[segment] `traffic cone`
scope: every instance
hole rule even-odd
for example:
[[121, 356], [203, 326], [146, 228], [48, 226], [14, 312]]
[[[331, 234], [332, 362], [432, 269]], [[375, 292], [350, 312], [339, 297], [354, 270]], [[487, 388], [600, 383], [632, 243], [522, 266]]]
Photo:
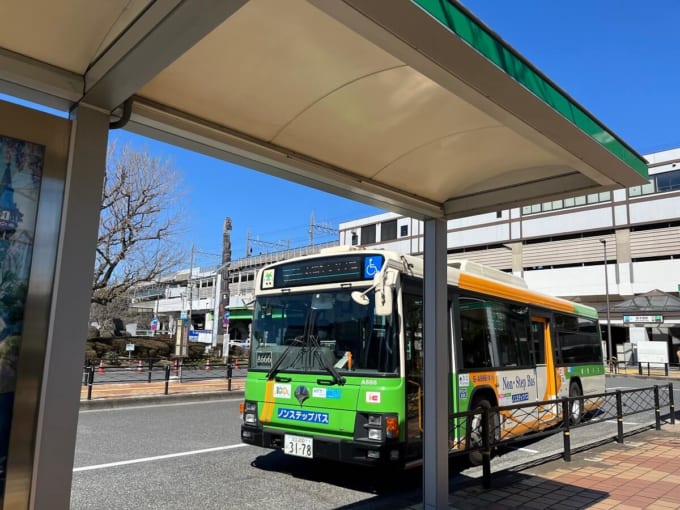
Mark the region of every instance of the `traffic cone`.
[[99, 367], [97, 371], [99, 374], [103, 374], [104, 372], [104, 367], [103, 360], [100, 360], [100, 362]]
[[205, 368], [206, 371], [210, 371], [211, 369], [210, 365], [210, 361], [209, 357], [206, 361]]
[[138, 361], [137, 372], [142, 372], [143, 370], [143, 364], [142, 360], [140, 360]]

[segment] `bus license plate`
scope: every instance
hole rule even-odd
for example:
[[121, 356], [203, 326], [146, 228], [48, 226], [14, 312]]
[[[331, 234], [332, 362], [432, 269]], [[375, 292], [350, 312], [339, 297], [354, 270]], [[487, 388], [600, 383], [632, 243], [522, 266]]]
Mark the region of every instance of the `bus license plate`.
[[284, 437], [284, 453], [291, 455], [308, 458], [313, 458], [313, 439], [308, 437], [304, 437], [286, 434]]

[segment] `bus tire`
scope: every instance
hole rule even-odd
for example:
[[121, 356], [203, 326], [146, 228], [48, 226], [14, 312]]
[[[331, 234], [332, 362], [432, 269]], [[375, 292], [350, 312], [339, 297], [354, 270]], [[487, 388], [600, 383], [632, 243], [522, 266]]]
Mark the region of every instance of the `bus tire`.
[[[570, 425], [574, 425], [579, 424], [583, 420], [584, 410], [584, 404], [582, 399], [570, 400]], [[569, 398], [582, 397], [583, 392], [579, 383], [575, 381], [571, 381], [569, 388]]]
[[[468, 434], [470, 446], [476, 448], [482, 446], [483, 442], [482, 431], [482, 422], [483, 414], [479, 413], [471, 417], [469, 423]], [[489, 427], [492, 432], [493, 442], [497, 441], [499, 437], [499, 418], [497, 412], [489, 412]], [[475, 400], [469, 409], [475, 411], [485, 409], [490, 409], [493, 407], [490, 401], [483, 397]], [[479, 450], [475, 450], [468, 453], [469, 463], [475, 466], [481, 465], [483, 461], [483, 453]]]

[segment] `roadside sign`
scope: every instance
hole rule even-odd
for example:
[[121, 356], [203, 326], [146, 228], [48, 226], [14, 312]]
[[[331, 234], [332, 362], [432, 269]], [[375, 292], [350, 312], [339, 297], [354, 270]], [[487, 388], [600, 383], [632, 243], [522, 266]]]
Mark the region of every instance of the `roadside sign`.
[[127, 352], [131, 352], [135, 350], [135, 344], [133, 343], [127, 343], [126, 346], [126, 350]]
[[624, 315], [624, 323], [664, 323], [663, 315], [638, 315], [634, 316], [628, 315]]

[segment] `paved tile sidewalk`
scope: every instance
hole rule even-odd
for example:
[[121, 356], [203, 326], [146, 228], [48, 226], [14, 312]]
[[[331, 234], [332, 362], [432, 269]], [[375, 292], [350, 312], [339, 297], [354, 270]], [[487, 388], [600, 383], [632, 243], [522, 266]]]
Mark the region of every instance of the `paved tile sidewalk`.
[[537, 509], [611, 509], [622, 510], [645, 509], [680, 509], [680, 423], [673, 425], [664, 425], [661, 431], [648, 430], [627, 438], [624, 444], [611, 443], [572, 455], [572, 462], [556, 460], [517, 472], [494, 475], [491, 489], [484, 490], [480, 480], [450, 494], [450, 508], [501, 510], [518, 508]]

